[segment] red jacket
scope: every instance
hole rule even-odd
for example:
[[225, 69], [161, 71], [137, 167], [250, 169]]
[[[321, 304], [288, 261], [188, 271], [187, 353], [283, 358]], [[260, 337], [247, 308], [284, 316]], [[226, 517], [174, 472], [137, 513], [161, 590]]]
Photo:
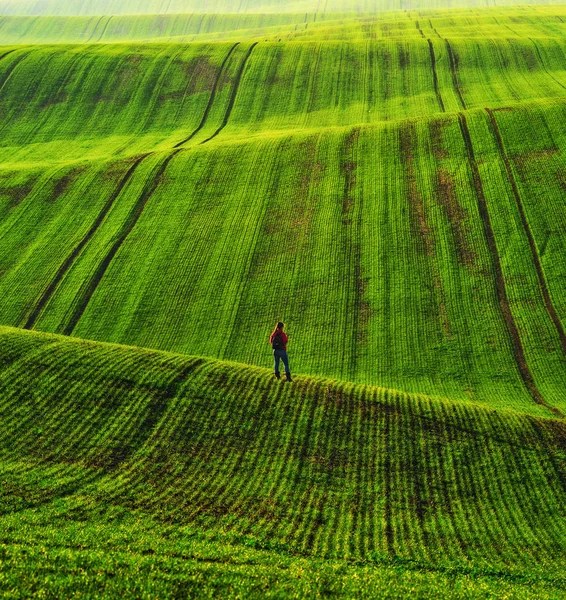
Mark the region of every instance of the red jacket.
[[276, 330], [271, 334], [269, 339], [269, 343], [272, 344], [274, 336], [276, 335], [276, 333], [281, 336], [283, 343], [283, 348], [286, 352], [287, 349], [288, 337], [282, 330]]

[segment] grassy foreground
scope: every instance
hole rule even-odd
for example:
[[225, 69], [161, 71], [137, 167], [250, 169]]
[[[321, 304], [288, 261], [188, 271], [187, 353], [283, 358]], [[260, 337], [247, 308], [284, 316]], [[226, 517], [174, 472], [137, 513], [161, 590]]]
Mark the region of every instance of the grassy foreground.
[[324, 595], [330, 593], [376, 597], [398, 597], [418, 590], [423, 597], [558, 597], [566, 593], [564, 574], [566, 449], [564, 422], [335, 381], [301, 377], [291, 386], [271, 380], [266, 369], [4, 328], [0, 328], [0, 414], [2, 491], [0, 508], [2, 587], [7, 596], [21, 597], [40, 589], [51, 594], [88, 593], [155, 595], [187, 593], [191, 597], [221, 595]]

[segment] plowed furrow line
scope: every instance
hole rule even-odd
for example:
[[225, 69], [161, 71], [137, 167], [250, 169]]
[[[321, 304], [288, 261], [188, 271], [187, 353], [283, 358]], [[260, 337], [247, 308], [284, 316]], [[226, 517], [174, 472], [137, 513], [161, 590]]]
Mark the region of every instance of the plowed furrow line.
[[[513, 507], [508, 507], [508, 500], [504, 497], [498, 477], [493, 477], [491, 473], [498, 473], [501, 466], [496, 459], [497, 444], [493, 442], [491, 435], [487, 435], [482, 437], [472, 438], [472, 450], [469, 459], [461, 462], [476, 465], [473, 475], [468, 479], [469, 483], [475, 487], [477, 502], [492, 507], [491, 513], [486, 520], [486, 530], [493, 541], [491, 545], [487, 546], [498, 560], [513, 558], [518, 561], [522, 555], [522, 546], [517, 540], [517, 531], [513, 523], [510, 519], [509, 510], [513, 511]], [[475, 411], [465, 409], [468, 423], [477, 431], [485, 430], [486, 423], [479, 420], [479, 416]], [[501, 549], [499, 540], [506, 539], [505, 549]], [[477, 511], [473, 518], [478, 518], [478, 512], [483, 516], [481, 511]]]
[[[502, 453], [502, 447], [490, 441], [484, 449], [488, 461], [490, 472], [497, 472], [498, 476], [491, 480], [494, 495], [497, 499], [493, 504], [498, 507], [502, 522], [506, 523], [504, 530], [509, 533], [519, 546], [524, 548], [522, 557], [524, 561], [526, 553], [532, 553], [531, 559], [535, 562], [535, 556], [544, 557], [546, 553], [543, 548], [541, 542], [537, 539], [542, 533], [533, 531], [529, 525], [529, 520], [525, 513], [522, 493], [517, 490], [513, 477], [516, 473], [508, 467], [515, 457], [516, 452], [511, 452], [507, 449]], [[531, 503], [528, 510], [532, 510], [533, 506]]]
[[[317, 472], [326, 470], [331, 461], [330, 457], [326, 455], [324, 441], [327, 429], [324, 425], [320, 428], [319, 424], [326, 424], [328, 417], [327, 406], [318, 393], [311, 399], [313, 411], [311, 413], [312, 418], [307, 423], [307, 434], [304, 439], [306, 444], [298, 459], [300, 467], [297, 472], [303, 473], [308, 470], [300, 479], [296, 478], [293, 485], [296, 489], [304, 492], [300, 500], [295, 503], [295, 511], [291, 528], [293, 537], [287, 538], [295, 545], [301, 548], [303, 552], [311, 552], [311, 547], [305, 548], [305, 543], [309, 541], [314, 542], [320, 524], [316, 516], [323, 500], [320, 495], [325, 493], [318, 481]], [[309, 526], [314, 527], [313, 537], [309, 537]], [[317, 481], [310, 482], [315, 476]]]
[[360, 431], [355, 427], [360, 424], [356, 418], [359, 414], [359, 402], [351, 391], [347, 391], [344, 384], [340, 384], [339, 390], [340, 396], [340, 402], [336, 407], [339, 417], [336, 427], [332, 429], [338, 439], [343, 440], [339, 447], [335, 442], [331, 444], [332, 453], [331, 457], [332, 463], [337, 473], [333, 478], [333, 482], [337, 482], [346, 490], [356, 490], [353, 501], [349, 494], [342, 492], [340, 502], [335, 508], [339, 517], [338, 526], [333, 531], [336, 540], [333, 546], [335, 551], [339, 549], [342, 555], [350, 559], [355, 558], [357, 549], [356, 538], [360, 533], [358, 525], [359, 506], [361, 498], [359, 493], [360, 487], [356, 480], [357, 474], [356, 465], [361, 448]]
[[352, 460], [355, 464], [353, 471], [353, 480], [350, 485], [355, 489], [352, 510], [351, 530], [349, 534], [349, 552], [352, 557], [361, 558], [367, 556], [367, 550], [365, 546], [365, 542], [367, 535], [367, 521], [366, 516], [367, 496], [371, 487], [366, 475], [368, 471], [367, 452], [369, 441], [367, 437], [367, 414], [365, 394], [365, 390], [362, 390], [359, 396], [354, 396], [355, 426], [351, 431], [349, 447], [356, 451]]
[[[207, 492], [210, 501], [220, 506], [230, 506], [230, 511], [234, 513], [234, 506], [250, 495], [246, 493], [250, 486], [254, 484], [256, 479], [258, 455], [264, 451], [264, 447], [258, 442], [257, 435], [265, 438], [270, 431], [270, 424], [264, 420], [260, 419], [261, 411], [257, 401], [255, 405], [250, 402], [251, 399], [263, 397], [257, 391], [262, 382], [262, 376], [255, 375], [255, 381], [246, 380], [246, 386], [250, 388], [247, 396], [242, 403], [247, 408], [242, 413], [242, 420], [237, 429], [240, 439], [243, 443], [231, 469], [224, 478], [226, 482], [216, 489], [210, 487]], [[250, 471], [254, 473], [255, 477], [242, 477], [243, 466], [247, 464], [251, 467]]]
[[[280, 496], [288, 491], [286, 483], [294, 468], [293, 455], [297, 444], [296, 440], [305, 404], [313, 400], [309, 398], [310, 387], [314, 385], [310, 380], [302, 390], [297, 390], [298, 399], [295, 412], [293, 416], [288, 436], [281, 440], [281, 458], [278, 462], [279, 465], [278, 472], [273, 475], [273, 482], [269, 488], [266, 495], [274, 499], [276, 503], [280, 502]], [[265, 537], [268, 538], [274, 534], [277, 524], [273, 523], [265, 528]], [[297, 384], [294, 389], [298, 389]]]
[[[467, 451], [460, 457], [456, 457], [452, 454], [450, 455], [453, 465], [455, 488], [452, 498], [460, 508], [460, 523], [456, 522], [455, 527], [461, 532], [463, 527], [469, 535], [486, 541], [489, 546], [496, 547], [500, 532], [494, 530], [484, 511], [475, 509], [475, 503], [485, 491], [479, 483], [474, 462], [472, 458], [481, 452], [481, 438], [476, 438], [472, 443], [472, 451]], [[458, 426], [460, 422], [468, 424], [469, 420], [467, 411], [458, 405], [450, 416], [448, 407], [442, 405], [442, 414], [451, 420], [456, 417], [457, 426], [448, 429], [448, 441], [452, 443], [457, 439], [459, 430]], [[471, 557], [470, 546], [463, 544], [463, 552], [466, 557]]]
[[317, 543], [324, 524], [324, 515], [327, 502], [327, 490], [331, 485], [335, 466], [332, 454], [334, 438], [338, 438], [338, 421], [340, 417], [340, 411], [333, 402], [324, 402], [320, 422], [324, 424], [324, 428], [313, 450], [313, 459], [317, 469], [324, 470], [324, 485], [314, 500], [313, 516], [310, 520], [310, 524], [306, 529], [302, 546], [303, 551], [312, 553], [315, 547], [323, 545]]
[[[493, 452], [494, 456], [500, 455], [501, 468], [498, 473], [498, 481], [505, 486], [507, 502], [506, 507], [512, 515], [514, 521], [524, 537], [528, 540], [530, 550], [535, 552], [536, 556], [541, 557], [547, 555], [551, 544], [547, 528], [540, 528], [540, 517], [532, 511], [534, 506], [544, 507], [544, 501], [538, 495], [539, 486], [533, 487], [531, 477], [521, 478], [520, 488], [517, 484], [516, 478], [518, 473], [527, 473], [533, 467], [530, 454], [537, 454], [529, 452], [528, 463], [525, 459], [525, 451], [520, 443], [514, 446], [504, 446], [495, 442], [497, 453]], [[496, 412], [490, 420], [494, 430], [506, 430], [506, 424]]]
[[181, 149], [177, 149], [168, 156], [163, 162], [151, 185], [146, 186], [139, 199], [131, 211], [125, 224], [120, 234], [108, 253], [100, 264], [91, 278], [81, 298], [78, 299], [77, 305], [67, 325], [62, 332], [65, 335], [71, 335], [81, 317], [84, 313], [91, 299], [114, 257], [139, 220], [147, 203], [159, 184], [162, 176], [170, 162]]
[[[451, 532], [457, 543], [460, 556], [467, 556], [466, 549], [467, 545], [465, 540], [466, 534], [470, 538], [470, 526], [475, 527], [475, 516], [470, 516], [468, 509], [467, 502], [462, 502], [461, 498], [465, 497], [460, 486], [460, 476], [463, 481], [468, 481], [474, 476], [467, 464], [464, 470], [454, 463], [452, 454], [446, 456], [447, 460], [439, 461], [435, 470], [435, 479], [440, 482], [440, 504], [448, 513]], [[438, 448], [442, 457], [441, 449], [444, 443], [452, 446], [457, 438], [456, 432], [453, 424], [454, 416], [458, 414], [456, 408], [452, 414], [448, 413], [446, 405], [438, 404], [439, 411], [434, 410], [434, 415], [439, 418], [439, 422], [444, 421], [445, 425], [438, 437]], [[457, 494], [450, 490], [447, 481], [449, 477], [453, 478], [456, 484]], [[427, 460], [431, 460], [430, 454]], [[464, 535], [462, 529], [466, 530]]]
[[[201, 485], [191, 490], [189, 520], [195, 520], [202, 514], [206, 515], [215, 507], [221, 506], [219, 500], [227, 489], [233, 476], [239, 469], [242, 464], [248, 449], [244, 443], [241, 447], [236, 447], [232, 444], [225, 444], [222, 448], [218, 448], [214, 443], [210, 443], [211, 452], [205, 460], [206, 470], [208, 477], [201, 478]], [[246, 401], [242, 402], [233, 381], [229, 389], [234, 391], [224, 399], [224, 408], [230, 416], [229, 421], [225, 419], [217, 425], [219, 431], [232, 432], [241, 434], [249, 415], [249, 407]], [[238, 488], [241, 484], [240, 478], [236, 477], [232, 481]], [[237, 439], [241, 439], [239, 434]]]
[[393, 448], [391, 440], [392, 421], [394, 417], [390, 412], [386, 412], [383, 434], [384, 438], [384, 462], [383, 466], [384, 488], [384, 512], [385, 528], [386, 550], [390, 557], [395, 555], [393, 523], [392, 497], [393, 491], [392, 462], [391, 457]]
[[[46, 488], [35, 488], [31, 494], [27, 494], [24, 500], [18, 496], [18, 504], [12, 507], [0, 508], [0, 516], [11, 515], [15, 515], [26, 511], [30, 509], [37, 509], [50, 504], [55, 500], [61, 500], [76, 495], [85, 488], [100, 481], [105, 474], [100, 471], [92, 471], [89, 473], [81, 472], [77, 474], [76, 470], [72, 470], [70, 475], [74, 476], [71, 480], [67, 479], [56, 487]], [[55, 469], [46, 472], [42, 469], [42, 474], [45, 479], [57, 482], [61, 480], [69, 471], [68, 465], [58, 465]]]
[[[162, 506], [171, 493], [171, 489], [177, 489], [174, 480], [179, 476], [165, 473], [162, 464], [163, 459], [170, 461], [178, 457], [175, 453], [172, 457], [169, 449], [178, 447], [178, 435], [173, 439], [167, 431], [182, 432], [188, 435], [187, 430], [192, 429], [186, 426], [195, 413], [195, 406], [191, 405], [184, 410], [178, 410], [176, 417], [170, 420], [163, 419], [154, 430], [153, 441], [158, 435], [161, 441], [160, 447], [153, 443], [151, 450], [147, 455], [141, 456], [121, 468], [119, 485], [113, 485], [110, 495], [119, 501], [126, 495], [135, 493], [136, 497], [134, 504], [153, 508]], [[208, 407], [206, 414], [209, 418], [198, 431], [203, 432], [209, 431], [210, 421], [216, 417], [216, 411]], [[147, 481], [151, 484], [153, 492], [150, 496], [144, 495]], [[188, 461], [193, 457], [187, 448]], [[208, 388], [203, 386], [203, 393], [208, 393]], [[189, 478], [190, 483], [193, 478]]]
[[[243, 535], [250, 535], [254, 528], [259, 532], [264, 532], [265, 522], [269, 515], [269, 508], [268, 504], [271, 499], [265, 487], [268, 480], [267, 473], [271, 473], [275, 463], [280, 459], [278, 450], [280, 446], [278, 437], [272, 435], [273, 431], [284, 431], [284, 415], [280, 409], [281, 405], [281, 395], [284, 388], [280, 385], [271, 385], [263, 390], [261, 408], [263, 415], [262, 432], [260, 437], [255, 443], [257, 454], [255, 459], [254, 468], [255, 476], [246, 489], [246, 498], [238, 498], [232, 510], [239, 515], [243, 510], [250, 519], [247, 525], [242, 530]], [[249, 503], [258, 498], [259, 506], [250, 507]], [[227, 526], [226, 530], [232, 530], [237, 524], [235, 520], [234, 523]]]
[[121, 181], [115, 191], [106, 203], [91, 227], [67, 258], [61, 265], [51, 282], [44, 291], [28, 318], [22, 326], [25, 329], [32, 329], [41, 313], [55, 292], [60, 282], [72, 266], [74, 262], [84, 247], [92, 238], [98, 229], [123, 189], [133, 175], [138, 166], [148, 155], [143, 155], [135, 161]]
[[188, 142], [198, 133], [202, 130], [207, 120], [215, 99], [219, 83], [223, 76], [226, 64], [240, 42], [237, 42], [232, 46], [222, 62], [207, 104], [200, 123], [196, 129], [186, 138], [175, 145], [174, 148], [178, 148]]
[[214, 134], [202, 142], [201, 144], [207, 143], [214, 138], [224, 129], [227, 124], [234, 106], [236, 98], [245, 67], [253, 51], [258, 44], [257, 42], [251, 45], [241, 64], [234, 83], [232, 93], [230, 97], [225, 116], [221, 125], [215, 132]]
[[[21, 436], [15, 435], [15, 428], [22, 428], [25, 433], [29, 433], [29, 426], [37, 417], [38, 412], [49, 398], [42, 398], [42, 402], [32, 403], [25, 403], [20, 407], [24, 394], [30, 393], [30, 389], [40, 385], [42, 381], [51, 377], [58, 381], [57, 375], [60, 371], [60, 366], [56, 357], [57, 343], [40, 348], [40, 351], [31, 353], [31, 365], [27, 360], [18, 361], [19, 371], [18, 375], [10, 379], [14, 393], [7, 396], [3, 394], [2, 410], [10, 413], [13, 433], [9, 440], [15, 445], [22, 444]], [[63, 403], [64, 395], [58, 406], [58, 409]], [[30, 371], [33, 375], [33, 379], [30, 379]], [[50, 416], [58, 413], [54, 411]]]
[[[541, 445], [546, 451], [546, 457], [550, 463], [555, 474], [564, 492], [566, 493], [566, 463], [556, 456], [556, 449], [561, 445], [566, 450], [566, 426], [562, 426], [562, 430], [559, 434], [559, 438], [555, 440], [556, 446], [551, 445], [543, 429], [544, 425], [537, 419], [531, 416], [527, 417], [531, 424], [534, 435]], [[551, 477], [545, 470], [545, 474], [550, 488], [555, 485], [555, 479]], [[546, 427], [550, 425], [545, 423]]]
[[[179, 372], [167, 373], [162, 374], [166, 381], [163, 381], [164, 387], [163, 391], [159, 390], [146, 396], [146, 405], [142, 416], [134, 415], [130, 419], [131, 429], [127, 432], [127, 443], [120, 455], [120, 462], [123, 463], [127, 461], [145, 444], [152, 439], [154, 432], [158, 429], [163, 418], [169, 407], [170, 402], [177, 396], [182, 385], [187, 377], [203, 363], [203, 359], [197, 359], [184, 366]], [[124, 438], [124, 430], [119, 429], [120, 438]], [[151, 373], [153, 383], [155, 380], [155, 373]], [[145, 376], [150, 377], [149, 372]]]
[[561, 411], [547, 404], [535, 383], [533, 376], [527, 363], [521, 339], [513, 316], [510, 307], [504, 280], [502, 268], [488, 211], [481, 180], [466, 119], [461, 112], [459, 116], [460, 127], [465, 144], [471, 169], [478, 202], [478, 208], [482, 221], [486, 241], [490, 252], [492, 265], [496, 281], [496, 291], [502, 314], [504, 318], [518, 369], [527, 389], [535, 402], [547, 408], [556, 414], [562, 416]]
[[552, 302], [541, 262], [533, 235], [527, 219], [523, 203], [521, 199], [516, 181], [514, 177], [509, 159], [505, 151], [500, 131], [491, 109], [486, 108], [497, 145], [505, 166], [508, 177], [519, 212], [525, 233], [526, 233], [534, 265], [536, 270], [546, 309], [555, 327], [561, 343], [563, 353], [566, 357], [566, 334]]
[[411, 512], [416, 513], [416, 523], [418, 526], [416, 533], [420, 539], [413, 545], [418, 548], [422, 548], [424, 552], [423, 558], [429, 558], [431, 541], [425, 523], [425, 519], [428, 507], [426, 497], [428, 494], [426, 493], [425, 478], [430, 478], [430, 473], [425, 473], [421, 474], [422, 467], [428, 471], [429, 467], [423, 459], [421, 446], [422, 438], [421, 428], [417, 422], [413, 409], [417, 407], [411, 402], [407, 402], [406, 407], [408, 412], [410, 433], [412, 433], [412, 439], [406, 441], [405, 447], [407, 454], [407, 458], [410, 462], [412, 479], [410, 483]]
[[435, 92], [441, 111], [445, 113], [445, 108], [439, 89], [438, 83], [438, 79], [436, 67], [436, 60], [433, 43], [429, 38], [428, 43], [430, 52], [431, 62], [433, 78], [433, 83]]
[[445, 40], [446, 45], [448, 52], [449, 60], [453, 83], [453, 85], [459, 99], [461, 106], [465, 111], [466, 105], [463, 98], [458, 81], [456, 61], [452, 48], [448, 40]]
[[379, 505], [378, 498], [381, 498], [381, 486], [379, 485], [380, 475], [380, 462], [379, 457], [384, 455], [380, 431], [383, 427], [383, 421], [386, 417], [379, 407], [376, 394], [371, 394], [367, 402], [367, 419], [368, 441], [366, 448], [368, 455], [368, 468], [365, 474], [369, 492], [365, 501], [366, 534], [367, 556], [379, 552], [380, 548], [376, 543], [376, 537], [380, 515], [376, 508]]
[[[128, 481], [122, 488], [128, 488], [143, 480], [144, 471], [154, 486], [155, 492], [152, 497], [146, 500], [151, 506], [158, 506], [166, 500], [174, 481], [178, 476], [169, 472], [165, 474], [163, 463], [169, 465], [171, 460], [177, 459], [177, 454], [171, 456], [169, 449], [178, 447], [186, 464], [190, 464], [190, 471], [193, 476], [184, 482], [190, 484], [197, 478], [196, 474], [214, 450], [214, 443], [203, 443], [205, 436], [213, 427], [213, 423], [217, 422], [218, 414], [222, 407], [221, 403], [216, 403], [212, 406], [192, 402], [191, 404], [183, 407], [178, 406], [173, 418], [162, 421], [154, 433], [153, 440], [159, 440], [159, 443], [153, 443], [151, 453], [136, 463], [131, 464], [123, 474], [128, 476]], [[216, 386], [216, 382], [207, 381], [199, 384], [199, 391], [205, 398]], [[199, 433], [193, 438], [193, 432]], [[200, 373], [207, 368], [199, 369]], [[206, 451], [206, 457], [202, 456]]]

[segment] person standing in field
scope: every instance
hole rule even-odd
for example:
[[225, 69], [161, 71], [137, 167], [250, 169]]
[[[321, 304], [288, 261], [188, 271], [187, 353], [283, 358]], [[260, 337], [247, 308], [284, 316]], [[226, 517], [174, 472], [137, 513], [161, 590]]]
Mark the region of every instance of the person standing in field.
[[274, 373], [276, 378], [280, 380], [280, 373], [279, 368], [280, 362], [282, 359], [285, 370], [286, 379], [288, 382], [292, 382], [287, 352], [288, 336], [283, 331], [284, 327], [284, 323], [278, 322], [274, 330], [270, 336], [269, 341], [273, 349], [274, 363]]

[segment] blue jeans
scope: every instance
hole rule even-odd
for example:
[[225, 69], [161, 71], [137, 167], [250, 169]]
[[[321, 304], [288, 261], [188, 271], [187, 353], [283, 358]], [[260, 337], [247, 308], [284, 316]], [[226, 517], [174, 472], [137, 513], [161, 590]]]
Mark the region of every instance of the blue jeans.
[[274, 362], [274, 367], [275, 373], [279, 373], [279, 368], [280, 360], [282, 360], [284, 365], [286, 374], [290, 374], [288, 356], [286, 350], [273, 350]]

